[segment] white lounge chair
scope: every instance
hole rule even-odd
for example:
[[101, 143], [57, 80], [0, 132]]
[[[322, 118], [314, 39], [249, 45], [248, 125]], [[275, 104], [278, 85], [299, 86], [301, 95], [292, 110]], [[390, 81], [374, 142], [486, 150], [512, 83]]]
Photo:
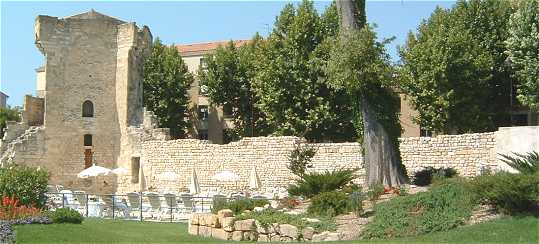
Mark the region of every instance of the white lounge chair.
[[88, 201], [87, 194], [83, 191], [74, 191], [73, 194], [74, 197], [79, 206], [78, 210], [82, 215], [86, 215], [86, 210]]
[[189, 213], [194, 212], [194, 208], [193, 197], [191, 194], [187, 193], [182, 193], [180, 196], [181, 201], [183, 206], [181, 207], [182, 213], [186, 214]]
[[162, 204], [159, 194], [151, 192], [149, 193], [147, 193], [146, 196], [147, 197], [151, 207], [150, 212], [152, 213], [152, 217], [157, 218], [155, 219], [160, 219], [160, 215]]
[[60, 191], [63, 201], [62, 207], [67, 208], [71, 208], [78, 211], [79, 205], [75, 200], [73, 193], [71, 190], [62, 190]]

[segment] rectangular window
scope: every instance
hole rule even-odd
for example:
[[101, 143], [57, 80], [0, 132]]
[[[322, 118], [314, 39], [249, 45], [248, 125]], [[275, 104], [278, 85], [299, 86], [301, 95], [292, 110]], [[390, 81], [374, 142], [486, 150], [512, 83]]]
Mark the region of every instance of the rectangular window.
[[88, 134], [84, 135], [84, 146], [92, 146], [92, 136], [91, 134]]
[[206, 129], [200, 129], [202, 130], [198, 130], [198, 134], [199, 140], [208, 140], [208, 130]]
[[225, 118], [229, 118], [233, 116], [233, 109], [231, 104], [229, 103], [227, 103], [223, 105], [223, 115]]
[[140, 160], [140, 157], [132, 157], [131, 160], [131, 171], [132, 173], [131, 178], [131, 182], [134, 183], [138, 183], [139, 181]]

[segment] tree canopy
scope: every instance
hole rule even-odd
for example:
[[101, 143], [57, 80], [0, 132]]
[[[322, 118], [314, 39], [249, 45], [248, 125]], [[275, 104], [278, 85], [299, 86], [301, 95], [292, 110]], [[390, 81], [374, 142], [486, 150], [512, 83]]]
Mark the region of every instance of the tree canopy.
[[518, 3], [516, 12], [510, 17], [508, 37], [506, 42], [507, 48], [507, 52], [511, 65], [515, 72], [515, 76], [518, 80], [518, 98], [521, 103], [528, 106], [532, 111], [539, 112], [539, 0], [523, 0]]
[[4, 132], [5, 129], [8, 121], [14, 121], [18, 122], [21, 120], [20, 111], [21, 113], [20, 107], [14, 107], [14, 108], [7, 106], [9, 107], [6, 107], [0, 108], [0, 139], [3, 138]]
[[505, 61], [507, 56], [504, 52], [504, 44], [507, 34], [507, 23], [512, 10], [509, 2], [492, 0], [458, 1], [450, 10], [437, 8], [428, 20], [421, 22], [417, 34], [410, 33], [405, 45], [399, 50], [402, 62], [399, 74], [401, 85], [419, 114], [416, 120], [422, 127], [444, 133], [459, 133], [492, 131], [498, 126], [508, 125], [510, 118], [511, 76]]
[[154, 43], [150, 57], [146, 59], [144, 65], [143, 96], [144, 106], [148, 109], [154, 112], [158, 119], [160, 126], [170, 128], [172, 138], [183, 138], [185, 135], [185, 130], [188, 125], [186, 118], [188, 111], [188, 101], [187, 91], [194, 79], [182, 59], [178, 51], [174, 45], [167, 46], [162, 44], [158, 37]]

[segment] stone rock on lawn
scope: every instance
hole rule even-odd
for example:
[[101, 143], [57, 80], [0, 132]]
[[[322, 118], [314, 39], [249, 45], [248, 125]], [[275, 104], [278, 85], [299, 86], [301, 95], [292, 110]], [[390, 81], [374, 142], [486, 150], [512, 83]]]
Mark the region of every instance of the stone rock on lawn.
[[255, 221], [254, 219], [249, 219], [245, 220], [241, 220], [235, 221], [234, 225], [234, 229], [238, 231], [249, 231], [256, 230]]
[[340, 233], [329, 233], [325, 239], [325, 241], [337, 241], [341, 239], [340, 237]]
[[279, 242], [280, 240], [281, 236], [277, 234], [270, 234], [270, 242]]
[[258, 237], [258, 242], [270, 242], [270, 239], [268, 235], [264, 234], [259, 234]]
[[292, 242], [294, 239], [290, 237], [285, 236], [281, 236], [280, 238], [280, 242]]
[[221, 227], [218, 216], [214, 214], [211, 214], [206, 217], [206, 225], [209, 226], [216, 228], [220, 228]]
[[244, 232], [243, 234], [244, 240], [251, 241], [257, 241], [258, 237], [257, 233], [254, 231], [250, 231], [248, 232]]
[[275, 233], [277, 232], [276, 229], [273, 224], [269, 224], [268, 226], [263, 226], [259, 221], [255, 221], [256, 226], [256, 230], [258, 233], [265, 234]]
[[244, 231], [233, 231], [232, 234], [232, 240], [237, 241], [242, 241], [244, 239], [243, 232]]
[[234, 216], [233, 211], [229, 209], [221, 209], [223, 210], [219, 210], [217, 214], [219, 218], [232, 217]]
[[199, 226], [199, 231], [198, 229], [199, 235], [200, 236], [207, 237], [211, 237], [212, 233], [212, 229], [211, 227], [203, 226]]
[[303, 229], [302, 234], [303, 238], [307, 240], [311, 240], [312, 239], [314, 234], [315, 234], [314, 228], [310, 227], [307, 227]]
[[330, 232], [325, 231], [319, 234], [314, 234], [312, 237], [312, 242], [320, 242], [324, 241], [329, 233]]
[[234, 231], [234, 217], [223, 217], [225, 218], [221, 218], [220, 221], [222, 228], [226, 231]]
[[230, 240], [232, 237], [232, 233], [230, 232], [225, 231], [224, 229], [218, 228], [212, 228], [212, 237], [217, 239], [224, 240]]
[[295, 226], [288, 224], [283, 224], [279, 225], [279, 232], [281, 236], [285, 236], [290, 237], [294, 239], [297, 239], [298, 237], [298, 228]]
[[199, 227], [200, 226], [196, 225], [189, 223], [188, 226], [188, 233], [191, 235], [198, 235], [199, 233]]
[[197, 225], [199, 225], [199, 214], [193, 213], [190, 218], [190, 224]]

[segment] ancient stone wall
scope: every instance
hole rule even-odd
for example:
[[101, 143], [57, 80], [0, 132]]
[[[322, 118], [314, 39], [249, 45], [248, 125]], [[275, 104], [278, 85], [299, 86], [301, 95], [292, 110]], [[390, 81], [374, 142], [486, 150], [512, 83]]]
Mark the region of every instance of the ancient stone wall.
[[[201, 187], [246, 188], [251, 169], [255, 167], [264, 187], [285, 187], [293, 181], [293, 176], [287, 168], [288, 157], [297, 143], [306, 143], [302, 139], [295, 137], [258, 137], [245, 139], [225, 145], [210, 144], [203, 141], [190, 139], [163, 141], [148, 141], [142, 142], [141, 151], [141, 158], [147, 186], [155, 191], [171, 190], [176, 191], [185, 190], [188, 186], [192, 168], [196, 170]], [[457, 170], [462, 176], [471, 177], [477, 175], [484, 168], [496, 169], [498, 165], [494, 149], [496, 144], [496, 132], [490, 133], [454, 135], [447, 135], [430, 138], [402, 138], [400, 148], [403, 161], [410, 175], [427, 167], [451, 167]], [[318, 150], [312, 160], [315, 171], [332, 170], [338, 168], [359, 168], [360, 178], [357, 183], [363, 183], [365, 175], [359, 143], [319, 143], [321, 144], [308, 144]], [[240, 176], [240, 181], [236, 183], [214, 181], [211, 176], [224, 170], [232, 171]], [[179, 175], [178, 180], [166, 180], [159, 176], [165, 172], [173, 172]], [[129, 176], [125, 176], [119, 189], [126, 189], [129, 185]]]
[[453, 135], [442, 135], [435, 137], [422, 137], [400, 138], [400, 145], [401, 157], [409, 175], [430, 166], [435, 168], [444, 167], [451, 167], [457, 170], [460, 175], [471, 177], [479, 174], [482, 168], [493, 167], [496, 161], [492, 160], [495, 155], [494, 148], [496, 144], [496, 137], [494, 132], [490, 133], [484, 133]]
[[24, 102], [24, 108], [22, 114], [22, 121], [29, 125], [30, 126], [38, 126], [43, 125], [44, 119], [44, 100], [43, 98], [35, 97], [29, 95], [25, 95]]

